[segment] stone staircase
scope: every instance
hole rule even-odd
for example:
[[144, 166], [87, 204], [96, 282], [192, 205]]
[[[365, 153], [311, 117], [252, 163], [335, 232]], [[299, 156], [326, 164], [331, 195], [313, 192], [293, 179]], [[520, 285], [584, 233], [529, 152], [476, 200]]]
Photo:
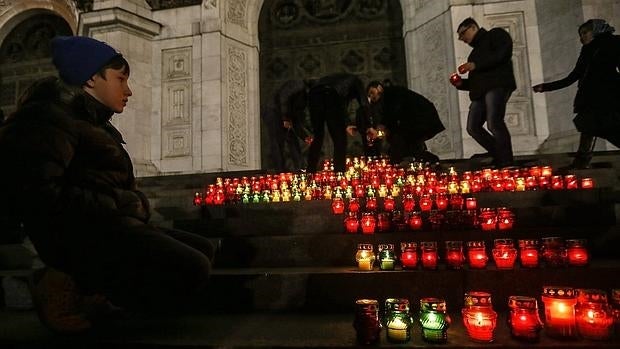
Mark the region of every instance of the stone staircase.
[[[507, 300], [510, 295], [532, 296], [539, 300], [543, 285], [558, 285], [609, 290], [620, 287], [620, 224], [620, 152], [600, 152], [595, 155], [592, 169], [571, 171], [579, 177], [593, 177], [596, 189], [568, 191], [488, 192], [472, 194], [478, 201], [478, 207], [511, 207], [516, 217], [515, 228], [509, 231], [486, 232], [456, 227], [433, 230], [376, 233], [372, 235], [345, 234], [342, 216], [332, 215], [329, 200], [199, 207], [193, 205], [192, 196], [220, 176], [237, 177], [263, 174], [258, 171], [140, 178], [140, 184], [151, 200], [155, 223], [195, 232], [211, 239], [219, 247], [206, 309], [197, 309], [197, 314], [174, 318], [137, 318], [122, 323], [123, 335], [113, 332], [71, 341], [77, 348], [85, 344], [112, 347], [128, 343], [132, 346], [233, 348], [272, 347], [356, 348], [355, 332], [352, 326], [354, 301], [360, 298], [373, 298], [380, 301], [392, 297], [409, 298], [415, 314], [420, 298], [431, 296], [445, 298], [453, 321], [445, 347], [522, 347], [520, 343], [510, 337], [506, 323]], [[538, 239], [549, 236], [561, 236], [565, 238], [587, 238], [592, 258], [588, 267], [551, 268], [543, 266], [533, 269], [498, 270], [491, 260], [484, 270], [469, 269], [449, 270], [441, 260], [437, 271], [425, 269], [363, 272], [358, 270], [354, 259], [357, 243], [394, 243], [397, 247], [401, 241], [438, 241], [440, 248], [446, 240], [485, 240], [488, 247], [495, 238]], [[478, 344], [468, 340], [460, 315], [464, 293], [470, 290], [484, 290], [493, 293], [494, 309], [500, 314], [495, 343]], [[612, 341], [600, 342], [581, 340], [565, 342], [546, 337], [543, 330], [540, 342], [531, 347], [586, 348], [595, 347], [620, 348], [620, 332]], [[570, 163], [570, 154], [552, 154], [541, 156], [525, 156], [518, 159], [521, 166], [549, 165], [557, 169]], [[27, 336], [0, 335], [0, 343], [9, 343], [18, 347], [28, 347], [51, 340], [40, 327]], [[484, 160], [444, 160], [442, 167], [455, 166], [460, 172], [485, 166]], [[420, 347], [430, 346], [421, 341], [419, 326], [415, 327], [410, 343], [401, 345], [388, 343], [383, 332], [379, 346], [385, 348], [409, 346]], [[0, 329], [12, 319], [20, 319], [27, 325], [23, 311], [19, 316], [10, 310], [0, 313]]]

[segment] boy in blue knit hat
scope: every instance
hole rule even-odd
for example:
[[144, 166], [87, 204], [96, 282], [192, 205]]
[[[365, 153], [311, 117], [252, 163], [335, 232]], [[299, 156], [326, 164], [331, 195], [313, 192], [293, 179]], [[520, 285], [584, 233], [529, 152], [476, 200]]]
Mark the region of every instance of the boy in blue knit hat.
[[73, 333], [90, 329], [101, 311], [108, 311], [111, 304], [135, 311], [163, 308], [177, 309], [200, 295], [208, 281], [214, 252], [212, 244], [204, 237], [185, 232], [156, 227], [149, 224], [149, 200], [137, 189], [130, 156], [124, 148], [125, 143], [120, 133], [110, 122], [112, 116], [123, 111], [132, 93], [128, 83], [130, 68], [124, 57], [110, 46], [91, 37], [56, 37], [52, 41], [53, 64], [57, 67], [60, 79], [53, 77], [42, 79], [31, 86], [20, 99], [17, 110], [0, 128], [0, 161], [13, 171], [1, 171], [0, 182], [11, 206], [10, 217], [21, 222], [47, 268], [35, 273], [32, 292], [36, 308], [43, 323], [56, 332]]

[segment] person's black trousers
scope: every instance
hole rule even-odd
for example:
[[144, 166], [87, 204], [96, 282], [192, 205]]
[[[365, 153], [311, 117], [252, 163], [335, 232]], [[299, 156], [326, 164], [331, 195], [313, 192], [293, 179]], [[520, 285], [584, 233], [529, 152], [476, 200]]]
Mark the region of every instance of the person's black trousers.
[[316, 172], [321, 154], [321, 150], [324, 139], [324, 128], [326, 124], [329, 133], [333, 141], [334, 147], [333, 153], [334, 169], [337, 172], [344, 172], [345, 168], [346, 150], [347, 146], [346, 129], [346, 121], [347, 116], [346, 107], [346, 102], [339, 96], [335, 90], [327, 86], [317, 86], [310, 91], [309, 96], [309, 108], [312, 126], [314, 133], [314, 140], [309, 149], [308, 158], [308, 172]]

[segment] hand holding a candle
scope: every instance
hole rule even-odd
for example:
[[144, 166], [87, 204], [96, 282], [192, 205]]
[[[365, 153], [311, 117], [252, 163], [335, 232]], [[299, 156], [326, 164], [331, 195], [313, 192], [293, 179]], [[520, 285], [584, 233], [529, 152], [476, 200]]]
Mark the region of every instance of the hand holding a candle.
[[456, 73], [451, 74], [449, 80], [452, 85], [458, 88], [459, 87], [462, 85], [462, 80], [458, 73], [454, 72]]
[[476, 66], [474, 62], [467, 62], [460, 65], [459, 65], [457, 69], [460, 74], [464, 74], [471, 71], [475, 70]]

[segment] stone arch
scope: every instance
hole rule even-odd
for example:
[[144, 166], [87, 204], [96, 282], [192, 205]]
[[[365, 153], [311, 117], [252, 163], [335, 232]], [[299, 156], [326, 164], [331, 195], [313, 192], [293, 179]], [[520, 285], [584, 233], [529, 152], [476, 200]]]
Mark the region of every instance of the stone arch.
[[14, 111], [17, 99], [23, 90], [33, 81], [42, 77], [57, 74], [51, 62], [49, 40], [56, 35], [71, 35], [75, 32], [77, 24], [77, 13], [75, 8], [70, 2], [58, 1], [47, 2], [39, 1], [23, 1], [0, 14], [0, 92], [0, 107], [6, 115]]

